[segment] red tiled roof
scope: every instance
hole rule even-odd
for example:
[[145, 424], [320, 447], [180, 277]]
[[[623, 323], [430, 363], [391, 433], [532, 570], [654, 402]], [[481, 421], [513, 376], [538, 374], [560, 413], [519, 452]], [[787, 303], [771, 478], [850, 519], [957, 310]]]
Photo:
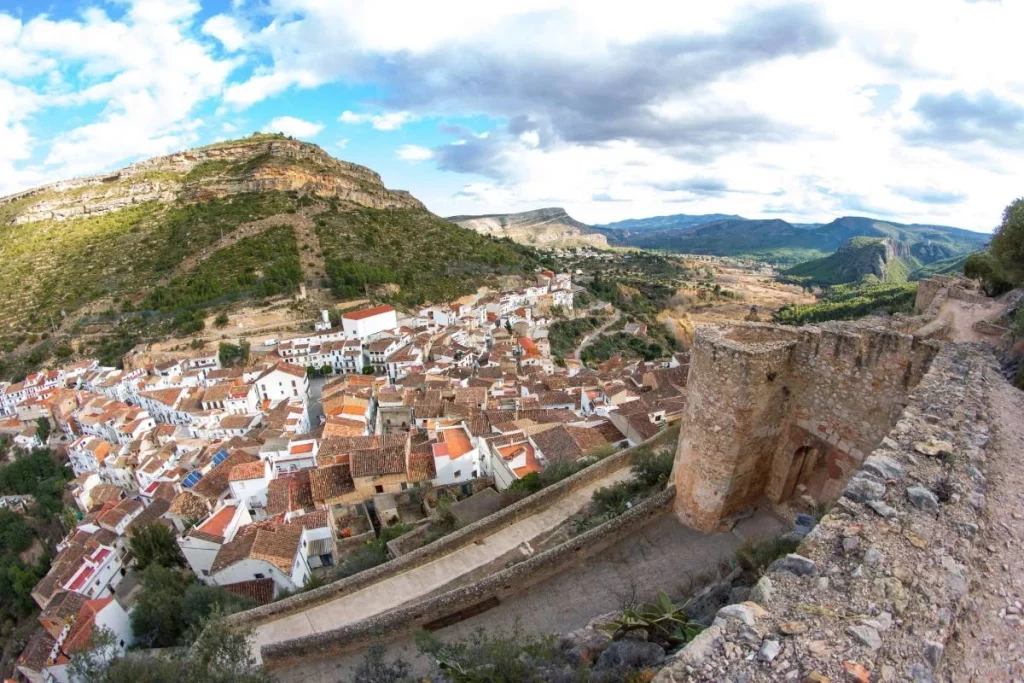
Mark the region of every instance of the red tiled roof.
[[352, 320], [360, 320], [377, 315], [394, 311], [394, 309], [391, 305], [386, 304], [363, 309], [343, 314], [341, 318]]

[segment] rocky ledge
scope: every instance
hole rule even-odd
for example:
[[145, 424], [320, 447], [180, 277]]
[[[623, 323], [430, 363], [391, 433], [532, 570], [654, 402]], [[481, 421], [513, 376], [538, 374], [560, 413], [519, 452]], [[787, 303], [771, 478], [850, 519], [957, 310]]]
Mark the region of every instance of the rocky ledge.
[[808, 683], [890, 681], [933, 682], [940, 676], [946, 646], [965, 603], [972, 580], [974, 557], [985, 550], [978, 543], [986, 521], [986, 448], [989, 438], [988, 381], [998, 381], [991, 351], [980, 345], [944, 345], [897, 424], [846, 487], [843, 495], [804, 540], [796, 552], [776, 561], [756, 584], [747, 601], [720, 608], [712, 625], [669, 659], [654, 679], [655, 683], [790, 681]]

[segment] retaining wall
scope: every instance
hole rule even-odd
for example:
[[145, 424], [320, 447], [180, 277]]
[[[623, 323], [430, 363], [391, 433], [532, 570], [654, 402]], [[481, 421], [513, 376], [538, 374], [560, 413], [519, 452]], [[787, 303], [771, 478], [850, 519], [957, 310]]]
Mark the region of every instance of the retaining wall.
[[261, 653], [264, 665], [271, 669], [277, 669], [301, 662], [332, 657], [363, 649], [375, 643], [401, 638], [454, 615], [453, 624], [462, 612], [478, 613], [562, 571], [566, 568], [612, 545], [645, 525], [654, 517], [669, 511], [676, 490], [670, 485], [667, 489], [654, 495], [625, 513], [557, 546], [474, 583], [423, 601], [384, 612], [368, 619], [338, 628], [286, 641], [263, 646]]
[[472, 524], [466, 526], [440, 539], [383, 564], [339, 581], [262, 606], [229, 616], [226, 621], [232, 627], [251, 627], [303, 611], [354, 592], [383, 579], [391, 577], [434, 560], [473, 543], [538, 512], [549, 507], [567, 495], [632, 464], [637, 449], [666, 441], [673, 430], [664, 430], [641, 444], [615, 453], [571, 476]]

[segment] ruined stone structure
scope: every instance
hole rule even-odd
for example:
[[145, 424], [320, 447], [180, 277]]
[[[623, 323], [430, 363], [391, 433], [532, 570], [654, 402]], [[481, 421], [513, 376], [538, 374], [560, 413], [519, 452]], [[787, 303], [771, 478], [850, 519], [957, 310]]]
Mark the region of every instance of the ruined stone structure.
[[702, 327], [697, 330], [692, 350], [687, 406], [684, 412], [674, 472], [677, 493], [675, 511], [683, 522], [707, 532], [719, 528], [725, 521], [765, 499], [778, 504], [804, 492], [819, 501], [832, 501], [893, 425], [907, 403], [909, 393], [920, 380], [936, 352], [937, 346], [889, 329], [850, 324], [835, 324], [794, 329], [760, 324], [738, 324], [729, 328]]

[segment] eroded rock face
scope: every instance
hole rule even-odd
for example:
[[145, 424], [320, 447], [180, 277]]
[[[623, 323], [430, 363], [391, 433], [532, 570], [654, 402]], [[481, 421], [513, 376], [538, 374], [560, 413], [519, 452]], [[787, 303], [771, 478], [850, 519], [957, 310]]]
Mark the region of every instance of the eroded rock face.
[[506, 237], [518, 243], [534, 246], [547, 247], [559, 247], [588, 245], [598, 247], [608, 247], [606, 237], [589, 226], [574, 219], [562, 208], [546, 208], [521, 213], [472, 216], [454, 216], [448, 219], [464, 227], [472, 229], [482, 234], [500, 238]]
[[287, 139], [255, 139], [183, 152], [139, 162], [111, 174], [61, 182], [1, 199], [0, 206], [20, 201], [23, 205], [13, 221], [18, 224], [49, 220], [60, 221], [104, 214], [147, 202], [171, 203], [178, 200], [195, 201], [249, 192], [292, 191], [337, 199], [356, 206], [379, 209], [423, 208], [421, 203], [406, 192], [386, 189], [378, 174], [367, 168], [335, 159], [315, 145]]

